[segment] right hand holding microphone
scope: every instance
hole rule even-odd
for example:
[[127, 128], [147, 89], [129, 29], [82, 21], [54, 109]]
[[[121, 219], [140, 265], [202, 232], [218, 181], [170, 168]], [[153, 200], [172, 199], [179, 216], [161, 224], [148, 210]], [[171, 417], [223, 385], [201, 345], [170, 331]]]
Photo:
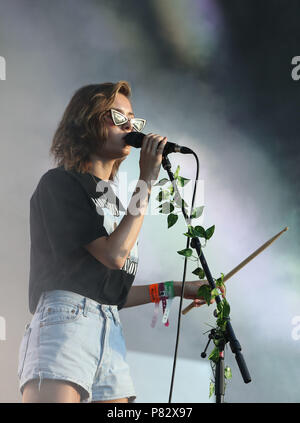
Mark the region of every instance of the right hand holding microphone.
[[144, 180], [147, 182], [151, 182], [151, 185], [157, 180], [159, 173], [162, 160], [162, 155], [165, 145], [167, 142], [167, 137], [163, 137], [159, 135], [150, 133], [146, 135], [143, 139], [140, 155], [140, 159], [139, 163], [140, 167], [140, 179]]

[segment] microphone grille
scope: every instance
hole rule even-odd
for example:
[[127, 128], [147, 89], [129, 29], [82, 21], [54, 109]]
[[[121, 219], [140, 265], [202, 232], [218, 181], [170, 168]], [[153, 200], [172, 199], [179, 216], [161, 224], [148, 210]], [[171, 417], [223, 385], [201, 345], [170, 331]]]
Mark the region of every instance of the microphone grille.
[[137, 132], [129, 132], [124, 138], [126, 144], [130, 145], [136, 148], [141, 148], [142, 144], [142, 141], [145, 135], [143, 133]]

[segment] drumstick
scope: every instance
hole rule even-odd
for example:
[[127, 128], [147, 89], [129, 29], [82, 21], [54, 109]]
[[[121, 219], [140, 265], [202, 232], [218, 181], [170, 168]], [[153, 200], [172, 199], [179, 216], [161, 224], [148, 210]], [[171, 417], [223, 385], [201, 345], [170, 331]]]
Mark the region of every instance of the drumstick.
[[[237, 266], [233, 269], [226, 275], [224, 276], [223, 281], [224, 282], [228, 280], [230, 278], [253, 259], [264, 250], [271, 244], [284, 232], [288, 230], [288, 227], [286, 227], [276, 235], [270, 239], [260, 247], [256, 250], [248, 257], [244, 260]], [[182, 314], [185, 314], [193, 308], [194, 308], [193, 301], [190, 305], [185, 308], [182, 312]]]

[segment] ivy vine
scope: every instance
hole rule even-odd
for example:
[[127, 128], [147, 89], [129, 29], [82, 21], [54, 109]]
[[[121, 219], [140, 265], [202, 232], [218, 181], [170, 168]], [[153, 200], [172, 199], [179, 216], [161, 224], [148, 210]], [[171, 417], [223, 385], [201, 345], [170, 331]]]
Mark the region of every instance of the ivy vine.
[[[214, 347], [208, 358], [210, 361], [213, 375], [215, 375], [215, 368], [219, 358], [219, 351], [218, 346], [222, 343], [226, 346], [226, 326], [230, 313], [230, 306], [226, 298], [226, 288], [223, 281], [224, 277], [223, 272], [220, 277], [214, 280], [216, 288], [212, 289], [209, 285], [202, 285], [198, 291], [198, 296], [206, 302], [208, 306], [212, 303], [218, 295], [222, 300], [217, 304], [216, 317], [216, 325], [213, 329], [213, 338]], [[156, 199], [159, 203], [159, 213], [166, 214], [168, 227], [169, 229], [177, 223], [179, 214], [182, 214], [182, 206], [185, 210], [187, 204], [179, 195], [174, 188], [173, 184], [163, 188], [170, 180], [164, 178], [154, 185], [161, 187]], [[201, 226], [194, 226], [188, 223], [188, 231], [182, 235], [191, 238], [200, 238], [204, 240], [203, 245], [201, 242], [201, 248], [205, 248], [208, 240], [213, 236], [215, 229], [215, 225], [205, 229]], [[205, 278], [205, 271], [201, 268], [199, 257], [194, 255], [192, 248], [185, 248], [176, 252], [180, 255], [192, 261], [198, 262], [198, 266], [191, 272], [202, 280]], [[178, 165], [174, 175], [174, 182], [179, 187], [184, 187], [190, 180], [179, 175], [180, 167]], [[191, 214], [190, 221], [201, 216], [205, 206], [200, 207], [194, 207]], [[230, 367], [226, 366], [224, 369], [225, 382], [232, 378], [232, 373]], [[214, 394], [215, 384], [215, 380], [211, 378], [209, 389], [209, 398]]]

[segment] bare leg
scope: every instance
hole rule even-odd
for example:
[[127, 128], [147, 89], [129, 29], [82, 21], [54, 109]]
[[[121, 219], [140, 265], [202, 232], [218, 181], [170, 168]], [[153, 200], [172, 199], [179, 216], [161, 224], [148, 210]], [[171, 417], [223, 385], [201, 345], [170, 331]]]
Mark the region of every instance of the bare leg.
[[77, 385], [69, 382], [56, 380], [47, 379], [43, 379], [39, 391], [38, 387], [40, 381], [35, 379], [28, 382], [25, 386], [23, 392], [22, 402], [25, 403], [79, 403], [81, 398], [80, 391], [80, 387]]
[[128, 399], [127, 397], [125, 398], [116, 399], [112, 400], [100, 401], [91, 401], [94, 403], [128, 403]]

